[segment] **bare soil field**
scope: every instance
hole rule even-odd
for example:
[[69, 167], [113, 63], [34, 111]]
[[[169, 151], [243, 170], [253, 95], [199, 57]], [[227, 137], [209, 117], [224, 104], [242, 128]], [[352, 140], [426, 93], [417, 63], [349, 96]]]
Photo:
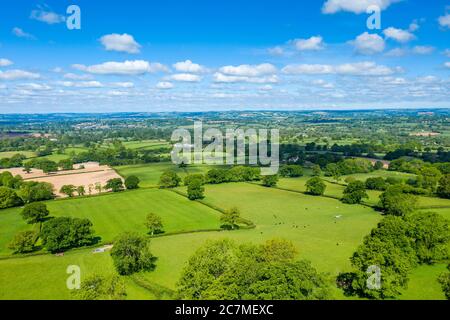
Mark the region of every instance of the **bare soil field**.
[[95, 183], [100, 183], [103, 187], [109, 179], [118, 178], [122, 178], [117, 172], [107, 165], [100, 165], [96, 162], [88, 162], [74, 165], [74, 170], [64, 170], [48, 174], [44, 173], [42, 170], [34, 169], [29, 173], [24, 172], [22, 168], [13, 168], [0, 170], [0, 173], [4, 171], [8, 171], [15, 175], [19, 175], [26, 181], [50, 182], [54, 187], [54, 191], [57, 196], [62, 197], [66, 196], [59, 192], [60, 188], [64, 185], [84, 186], [86, 191], [86, 195], [89, 194], [89, 189], [91, 189], [91, 194], [95, 194], [99, 192], [95, 188]]

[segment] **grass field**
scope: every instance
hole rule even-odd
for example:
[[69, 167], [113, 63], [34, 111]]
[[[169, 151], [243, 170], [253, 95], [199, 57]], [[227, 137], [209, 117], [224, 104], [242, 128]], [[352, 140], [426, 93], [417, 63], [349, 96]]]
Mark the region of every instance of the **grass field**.
[[34, 152], [30, 151], [7, 151], [3, 152], [0, 152], [0, 158], [10, 158], [15, 155], [17, 154], [21, 154], [28, 158], [35, 157], [36, 154]]
[[137, 176], [141, 180], [140, 185], [143, 187], [154, 187], [158, 185], [159, 179], [162, 173], [167, 170], [172, 170], [176, 172], [182, 179], [188, 174], [200, 173], [205, 174], [212, 167], [205, 165], [190, 165], [184, 168], [181, 168], [169, 162], [162, 163], [157, 163], [140, 165], [118, 166], [113, 168], [122, 176], [126, 178], [131, 175]]
[[[136, 191], [99, 196], [46, 202], [52, 216], [70, 216], [91, 219], [96, 235], [101, 237], [103, 242], [108, 242], [113, 240], [115, 236], [124, 231], [136, 231], [144, 234], [146, 230], [144, 224], [146, 215], [152, 211], [162, 217], [165, 232], [173, 232], [217, 228], [219, 227], [219, 215], [213, 210], [196, 202], [192, 202], [173, 192], [156, 189], [144, 189]], [[6, 248], [13, 235], [27, 227], [20, 215], [20, 208], [0, 211], [0, 225], [2, 225], [2, 235], [0, 239], [0, 255], [10, 254], [10, 250]]]

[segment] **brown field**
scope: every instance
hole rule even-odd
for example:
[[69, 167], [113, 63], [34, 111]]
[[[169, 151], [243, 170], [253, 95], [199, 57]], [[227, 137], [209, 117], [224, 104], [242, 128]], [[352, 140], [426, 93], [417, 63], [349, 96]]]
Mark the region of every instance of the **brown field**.
[[[29, 173], [24, 172], [22, 168], [13, 168], [0, 170], [0, 173], [4, 171], [9, 171], [14, 175], [19, 175], [26, 181], [50, 182], [54, 187], [54, 191], [57, 196], [64, 197], [59, 191], [62, 186], [70, 184], [77, 186], [84, 186], [87, 194], [91, 184], [92, 195], [98, 193], [94, 187], [96, 183], [100, 183], [103, 187], [109, 179], [118, 178], [122, 178], [117, 172], [110, 167], [105, 165], [100, 165], [95, 162], [89, 162], [80, 164], [74, 165], [74, 170], [59, 171], [55, 173], [47, 174], [43, 173], [42, 170], [34, 169]], [[84, 169], [79, 168], [83, 165]]]

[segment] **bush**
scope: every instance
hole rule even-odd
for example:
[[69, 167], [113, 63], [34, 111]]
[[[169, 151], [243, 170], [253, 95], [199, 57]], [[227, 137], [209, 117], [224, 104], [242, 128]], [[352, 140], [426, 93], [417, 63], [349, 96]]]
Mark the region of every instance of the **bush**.
[[163, 232], [163, 226], [161, 217], [153, 213], [149, 213], [146, 218], [145, 225], [149, 231], [150, 234], [152, 235]]
[[162, 188], [171, 188], [178, 187], [181, 181], [181, 178], [173, 171], [169, 171], [166, 171], [161, 175], [159, 183], [159, 187]]
[[279, 173], [281, 177], [298, 177], [303, 176], [303, 170], [302, 166], [298, 165], [283, 165], [280, 169]]
[[125, 185], [126, 189], [135, 189], [139, 188], [140, 179], [137, 176], [131, 175], [125, 179]]
[[113, 192], [119, 192], [124, 190], [124, 188], [123, 183], [121, 178], [114, 178], [109, 180], [108, 180], [105, 186], [105, 188], [112, 191]]
[[205, 179], [204, 175], [200, 174], [189, 174], [184, 178], [184, 182], [183, 182], [185, 186], [188, 186], [190, 182], [195, 181], [193, 180], [197, 180], [201, 183], [199, 184], [203, 184], [205, 183]]
[[262, 185], [266, 187], [274, 187], [277, 185], [278, 179], [278, 175], [266, 175], [262, 177]]
[[238, 224], [237, 223], [240, 217], [240, 213], [238, 209], [234, 207], [229, 210], [228, 210], [221, 216], [220, 220], [222, 224], [221, 227], [228, 230], [232, 229], [236, 229], [238, 228]]
[[205, 188], [203, 186], [200, 179], [195, 179], [191, 181], [190, 181], [187, 187], [187, 191], [188, 197], [190, 200], [203, 199], [204, 197], [204, 192]]
[[398, 216], [404, 216], [416, 210], [417, 206], [417, 197], [403, 193], [402, 186], [392, 186], [387, 188], [387, 190], [380, 195], [380, 200], [379, 205], [385, 212], [387, 214]]
[[115, 268], [120, 275], [129, 275], [144, 270], [150, 270], [154, 268], [154, 257], [150, 251], [150, 240], [147, 238], [134, 233], [124, 233], [116, 238], [114, 245], [111, 251], [111, 255]]
[[7, 187], [0, 187], [0, 209], [14, 207], [22, 205], [23, 203], [22, 199], [20, 198], [14, 190]]
[[93, 274], [86, 277], [81, 283], [80, 289], [74, 291], [75, 298], [79, 300], [121, 300], [125, 299], [126, 295], [126, 289], [125, 282], [120, 277], [116, 275], [105, 276], [103, 275]]
[[8, 248], [12, 250], [13, 250], [14, 253], [23, 253], [32, 252], [34, 249], [34, 244], [36, 240], [36, 233], [33, 231], [22, 231], [24, 232], [20, 232], [14, 236], [13, 240], [9, 243]]

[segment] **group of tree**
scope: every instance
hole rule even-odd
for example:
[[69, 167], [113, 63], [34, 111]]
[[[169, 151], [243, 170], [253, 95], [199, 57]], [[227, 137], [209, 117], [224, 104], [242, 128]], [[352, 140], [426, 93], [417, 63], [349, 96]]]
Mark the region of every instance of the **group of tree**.
[[[94, 187], [99, 194], [104, 190], [110, 190], [113, 192], [119, 192], [124, 190], [125, 188], [130, 190], [139, 188], [139, 178], [133, 175], [126, 177], [125, 184], [121, 178], [113, 178], [108, 180], [106, 184], [103, 187], [100, 182], [96, 183]], [[69, 184], [70, 185], [63, 185], [60, 189], [60, 193], [67, 195], [69, 197], [73, 197], [76, 192], [78, 196], [83, 196], [86, 194], [86, 190], [85, 186], [77, 186]], [[89, 185], [88, 190], [89, 196], [92, 192], [92, 185]]]
[[350, 158], [348, 159], [344, 159], [336, 163], [330, 163], [325, 166], [325, 176], [332, 177], [337, 181], [339, 181], [340, 177], [344, 175], [359, 173], [368, 173], [375, 170], [374, 165], [372, 165], [372, 162], [366, 159], [358, 158]]
[[5, 171], [0, 174], [0, 208], [6, 208], [18, 206], [28, 203], [39, 201], [52, 199], [54, 197], [53, 190], [53, 186], [49, 183], [45, 182], [25, 181], [18, 175], [14, 176], [8, 171]]
[[123, 300], [127, 297], [125, 282], [119, 276], [115, 274], [106, 275], [94, 274], [89, 275], [81, 281], [80, 288], [72, 291], [75, 299], [80, 300]]
[[288, 165], [282, 165], [279, 170], [279, 175], [282, 177], [289, 177], [291, 178], [295, 177], [299, 177], [303, 176], [303, 170], [302, 166], [298, 165], [290, 164], [286, 164]]
[[292, 243], [284, 240], [271, 240], [261, 245], [245, 244], [239, 245], [228, 239], [209, 241], [194, 253], [188, 261], [177, 284], [179, 298], [191, 300], [215, 299], [220, 300], [310, 300], [327, 299], [331, 298], [330, 284], [325, 275], [316, 271], [309, 261], [303, 260], [296, 260], [296, 250]]
[[[377, 299], [393, 298], [399, 295], [407, 286], [409, 272], [419, 264], [432, 264], [448, 257], [447, 246], [450, 237], [448, 221], [438, 214], [430, 212], [421, 212], [403, 216], [396, 216], [390, 215], [384, 218], [370, 234], [364, 238], [363, 243], [352, 256], [351, 263], [356, 271], [339, 275], [337, 281], [340, 286], [344, 288], [346, 294]], [[376, 287], [371, 287], [367, 285], [368, 278], [373, 275], [370, 270], [374, 267], [379, 268], [380, 286]]]
[[366, 191], [366, 187], [364, 182], [357, 180], [350, 182], [346, 187], [343, 192], [342, 202], [348, 204], [357, 204], [361, 203], [362, 199], [366, 198], [370, 198], [369, 197]]
[[68, 217], [49, 217], [49, 211], [44, 203], [37, 202], [25, 205], [21, 213], [22, 218], [26, 221], [27, 224], [35, 225], [39, 224], [39, 228], [33, 228], [33, 231], [28, 230], [17, 233], [8, 246], [15, 253], [25, 253], [33, 251], [35, 249], [34, 245], [40, 237], [44, 248], [51, 252], [58, 252], [73, 248], [92, 244], [95, 240], [91, 222], [87, 219], [83, 219]]
[[4, 158], [0, 159], [0, 169], [6, 169], [11, 168], [22, 167], [23, 165], [23, 163], [26, 158], [27, 157], [22, 154], [16, 154], [9, 158]]
[[228, 169], [224, 168], [214, 168], [210, 170], [206, 173], [205, 179], [206, 183], [211, 184], [216, 184], [232, 182], [256, 181], [260, 180], [260, 167], [242, 166], [234, 166]]

